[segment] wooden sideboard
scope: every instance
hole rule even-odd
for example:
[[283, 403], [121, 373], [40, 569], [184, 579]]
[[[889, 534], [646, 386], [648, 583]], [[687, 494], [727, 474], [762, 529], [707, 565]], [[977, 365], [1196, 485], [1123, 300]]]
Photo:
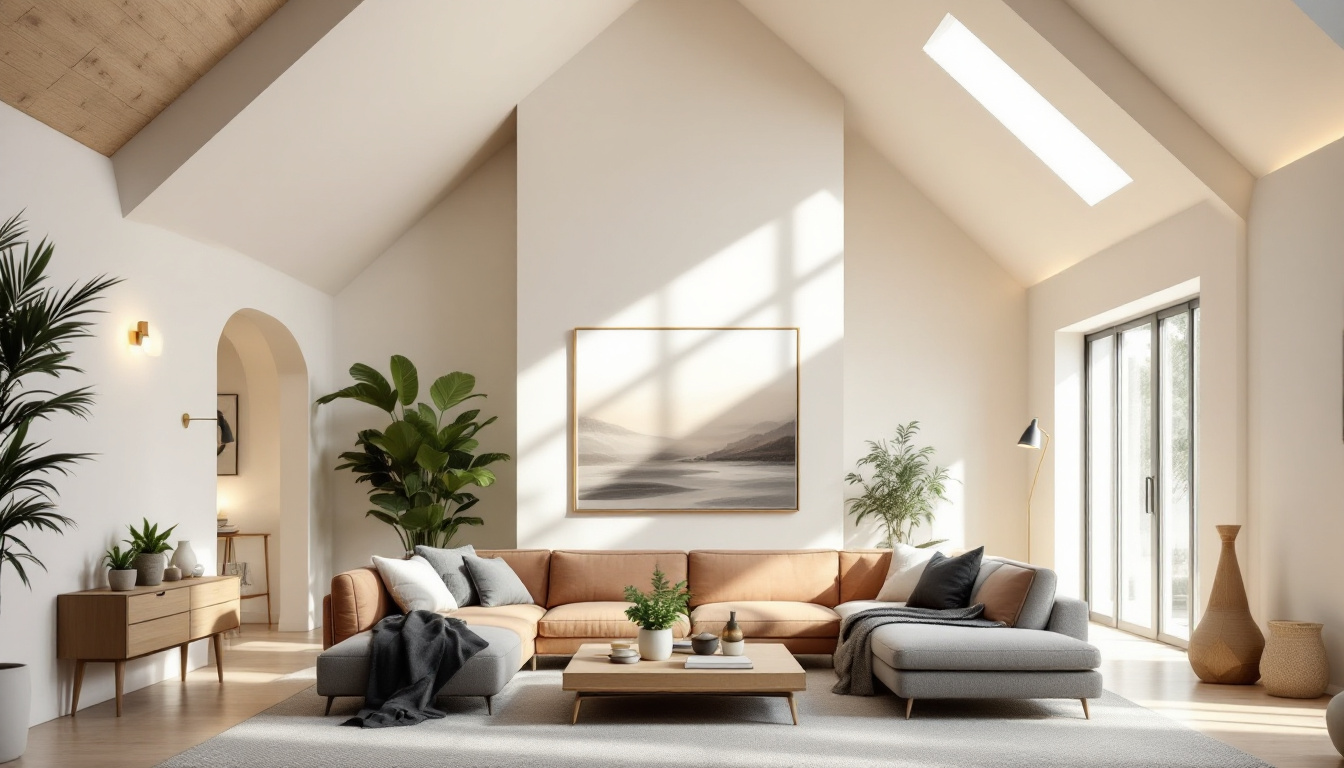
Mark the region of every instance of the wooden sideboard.
[[211, 637], [219, 682], [223, 682], [220, 634], [240, 626], [240, 579], [234, 576], [192, 578], [151, 587], [137, 587], [130, 591], [114, 592], [106, 588], [58, 595], [58, 658], [76, 660], [72, 694], [71, 715], [77, 711], [86, 662], [111, 662], [115, 664], [116, 714], [121, 717], [125, 661], [176, 647], [180, 648], [181, 678], [186, 679], [189, 642]]

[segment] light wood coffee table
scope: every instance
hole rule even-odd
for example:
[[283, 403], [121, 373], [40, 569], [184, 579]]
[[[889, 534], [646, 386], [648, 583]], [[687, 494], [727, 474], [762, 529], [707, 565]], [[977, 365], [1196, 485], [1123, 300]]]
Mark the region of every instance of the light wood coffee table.
[[806, 690], [806, 673], [783, 644], [751, 643], [746, 646], [746, 656], [752, 660], [754, 668], [730, 670], [684, 669], [686, 654], [675, 654], [666, 661], [641, 661], [634, 664], [612, 664], [605, 655], [611, 651], [608, 644], [585, 644], [578, 649], [563, 672], [562, 690], [576, 692], [571, 723], [576, 725], [583, 699], [595, 697], [642, 695], [707, 695], [780, 697], [788, 699], [794, 725], [799, 724], [795, 692]]

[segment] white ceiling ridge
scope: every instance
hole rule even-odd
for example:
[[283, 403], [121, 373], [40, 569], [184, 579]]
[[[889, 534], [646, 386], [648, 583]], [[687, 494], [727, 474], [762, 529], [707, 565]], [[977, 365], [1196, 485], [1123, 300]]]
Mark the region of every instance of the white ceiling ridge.
[[1005, 4], [1073, 64], [1233, 212], [1244, 220], [1248, 217], [1255, 176], [1180, 106], [1064, 0], [1003, 0]]
[[145, 200], [355, 8], [363, 0], [289, 0], [111, 157], [123, 214], [128, 217]]

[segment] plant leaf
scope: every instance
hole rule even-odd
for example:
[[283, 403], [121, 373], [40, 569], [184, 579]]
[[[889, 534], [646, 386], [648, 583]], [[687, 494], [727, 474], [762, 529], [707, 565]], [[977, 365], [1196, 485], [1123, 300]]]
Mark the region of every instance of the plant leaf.
[[448, 374], [436, 380], [431, 387], [431, 397], [440, 411], [446, 411], [472, 396], [471, 393], [475, 386], [475, 376], [458, 371]]
[[393, 355], [390, 361], [392, 381], [398, 393], [400, 402], [403, 407], [409, 406], [415, 402], [419, 394], [418, 371], [409, 359], [400, 355]]

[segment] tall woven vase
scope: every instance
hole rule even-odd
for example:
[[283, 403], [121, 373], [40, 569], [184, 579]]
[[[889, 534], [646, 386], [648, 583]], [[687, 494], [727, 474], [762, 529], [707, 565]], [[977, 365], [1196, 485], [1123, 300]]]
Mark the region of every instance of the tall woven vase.
[[1217, 529], [1221, 539], [1222, 547], [1209, 604], [1190, 639], [1188, 657], [1193, 669], [1200, 679], [1209, 683], [1250, 685], [1260, 678], [1259, 666], [1265, 643], [1261, 630], [1251, 615], [1235, 549], [1235, 541], [1241, 525], [1218, 525]]

